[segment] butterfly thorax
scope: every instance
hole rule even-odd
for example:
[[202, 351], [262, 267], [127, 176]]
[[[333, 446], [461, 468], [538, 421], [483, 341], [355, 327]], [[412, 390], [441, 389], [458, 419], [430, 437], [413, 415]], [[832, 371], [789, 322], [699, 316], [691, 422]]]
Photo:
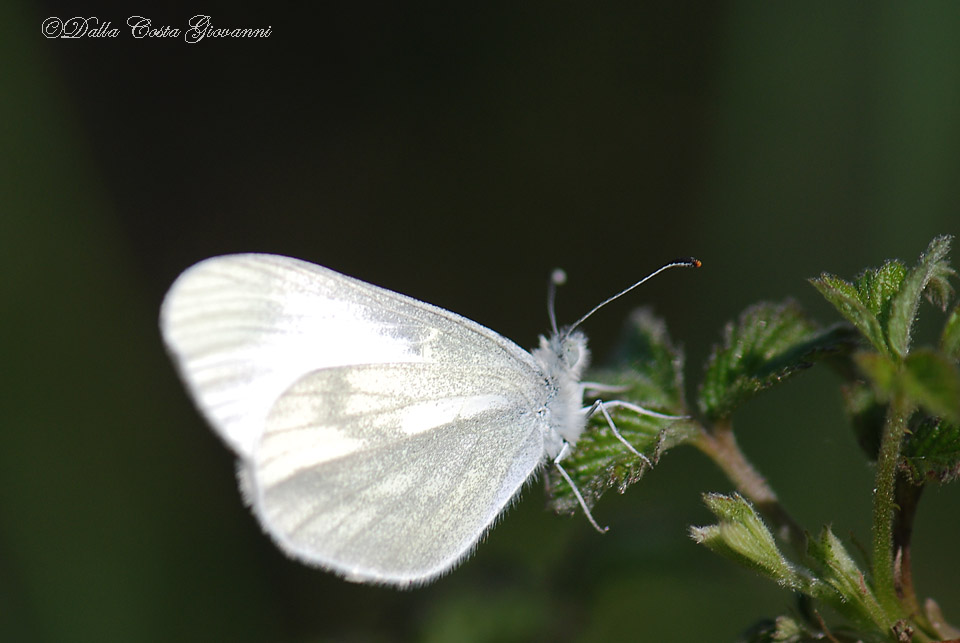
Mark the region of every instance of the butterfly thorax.
[[583, 396], [580, 381], [581, 375], [588, 365], [590, 356], [585, 335], [576, 331], [568, 334], [564, 332], [556, 333], [548, 338], [541, 336], [540, 347], [532, 351], [532, 356], [540, 366], [547, 383], [547, 396], [541, 411], [544, 415], [546, 453], [552, 458], [557, 455], [565, 442], [572, 444], [576, 442], [585, 427], [586, 417], [583, 411]]

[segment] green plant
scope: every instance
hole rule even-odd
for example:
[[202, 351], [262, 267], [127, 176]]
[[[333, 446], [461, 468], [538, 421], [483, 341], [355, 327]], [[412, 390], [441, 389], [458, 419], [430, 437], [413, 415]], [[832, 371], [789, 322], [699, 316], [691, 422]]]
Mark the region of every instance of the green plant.
[[[960, 305], [947, 315], [937, 348], [911, 348], [912, 330], [923, 296], [945, 311], [954, 292], [948, 280], [954, 273], [947, 261], [951, 237], [935, 237], [912, 269], [895, 260], [865, 271], [852, 283], [826, 273], [810, 281], [847, 321], [823, 328], [807, 317], [796, 302], [762, 303], [750, 307], [724, 329], [722, 342], [712, 349], [697, 396], [696, 413], [691, 415], [684, 398], [683, 354], [670, 340], [664, 323], [644, 309], [633, 314], [619, 360], [593, 378], [625, 385], [621, 398], [661, 413], [685, 417], [670, 420], [621, 411], [613, 416], [621, 433], [654, 464], [670, 448], [691, 444], [709, 457], [731, 480], [739, 492], [733, 495], [705, 494], [704, 500], [718, 522], [689, 530], [695, 541], [769, 578], [798, 595], [804, 607], [795, 616], [783, 616], [752, 629], [748, 641], [930, 641], [960, 638], [960, 632], [945, 622], [935, 601], [919, 602], [912, 582], [910, 548], [913, 520], [922, 491], [927, 485], [952, 482], [960, 473]], [[842, 374], [842, 397], [859, 444], [877, 466], [872, 515], [872, 545], [867, 566], [862, 569], [828, 526], [814, 539], [792, 519], [768, 484], [745, 457], [736, 442], [732, 417], [746, 400], [820, 361]], [[641, 478], [646, 463], [625, 450], [598, 413], [565, 465], [589, 505], [612, 487], [621, 491]], [[573, 511], [578, 505], [568, 485], [553, 471], [549, 481], [556, 510]]]

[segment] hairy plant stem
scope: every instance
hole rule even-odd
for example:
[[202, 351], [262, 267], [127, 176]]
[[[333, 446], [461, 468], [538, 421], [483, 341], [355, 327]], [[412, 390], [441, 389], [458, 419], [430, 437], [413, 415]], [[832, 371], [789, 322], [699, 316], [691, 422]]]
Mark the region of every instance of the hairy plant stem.
[[903, 615], [897, 592], [895, 574], [895, 558], [893, 534], [896, 506], [895, 497], [897, 469], [903, 439], [912, 408], [902, 394], [895, 394], [888, 407], [879, 453], [877, 459], [872, 521], [873, 541], [872, 561], [875, 590], [879, 603], [889, 615]]
[[805, 532], [787, 512], [766, 480], [752, 465], [738, 446], [730, 421], [726, 420], [713, 425], [710, 431], [701, 430], [693, 443], [719, 467], [735, 485], [737, 490], [755, 505], [758, 510], [771, 522], [778, 537], [802, 555], [805, 555], [806, 541]]
[[896, 591], [902, 605], [912, 620], [929, 632], [933, 632], [932, 626], [917, 598], [912, 577], [911, 545], [913, 525], [919, 500], [925, 487], [912, 484], [901, 475], [896, 482], [895, 501], [898, 508], [893, 526], [893, 547], [896, 565], [894, 578]]

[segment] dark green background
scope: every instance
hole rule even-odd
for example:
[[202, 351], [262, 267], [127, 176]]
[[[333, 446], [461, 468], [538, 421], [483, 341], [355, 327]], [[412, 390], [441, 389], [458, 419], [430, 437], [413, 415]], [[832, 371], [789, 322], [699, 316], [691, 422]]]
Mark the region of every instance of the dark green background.
[[[846, 277], [895, 255], [912, 262], [935, 234], [960, 232], [960, 3], [759, 3], [503, 3], [474, 8], [368, 3], [350, 8], [278, 7], [255, 11], [200, 3], [148, 7], [2, 3], [0, 135], [0, 361], [0, 639], [48, 641], [611, 640], [729, 641], [755, 620], [792, 609], [790, 596], [691, 543], [685, 528], [710, 521], [698, 494], [730, 486], [705, 459], [687, 449], [669, 453], [644, 483], [602, 500], [594, 512], [612, 531], [600, 537], [583, 518], [550, 514], [536, 482], [464, 566], [428, 588], [405, 592], [353, 585], [283, 558], [239, 501], [231, 455], [193, 410], [161, 346], [156, 317], [165, 288], [190, 263], [214, 254], [256, 250], [295, 255], [459, 312], [529, 347], [546, 328], [545, 283], [551, 267], [566, 267], [571, 282], [560, 294], [559, 315], [568, 321], [668, 259], [691, 254], [705, 261], [702, 270], [670, 272], [590, 320], [586, 329], [602, 358], [631, 305], [652, 304], [687, 348], [691, 392], [723, 323], [753, 301], [794, 296], [825, 323], [836, 318], [805, 280], [825, 269]], [[868, 543], [872, 470], [859, 454], [843, 418], [832, 373], [816, 369], [752, 402], [737, 419], [741, 443], [807, 530], [830, 522], [838, 534]], [[915, 534], [916, 583], [922, 596], [935, 595], [954, 622], [960, 620], [957, 487], [926, 494]], [[273, 27], [269, 39], [186, 42], [181, 39], [134, 40], [124, 24], [131, 13], [180, 28], [196, 13], [209, 13], [217, 27]], [[45, 40], [43, 18], [82, 14], [108, 20], [121, 31], [115, 39]], [[933, 336], [937, 314], [926, 307], [926, 339]]]

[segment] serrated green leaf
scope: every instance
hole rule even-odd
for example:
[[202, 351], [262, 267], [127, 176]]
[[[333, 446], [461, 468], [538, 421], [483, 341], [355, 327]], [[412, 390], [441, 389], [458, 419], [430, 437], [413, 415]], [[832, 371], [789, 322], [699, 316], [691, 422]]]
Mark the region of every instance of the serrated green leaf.
[[738, 406], [759, 392], [812, 365], [815, 361], [851, 347], [853, 339], [852, 330], [845, 326], [836, 326], [822, 331], [806, 318], [796, 303], [789, 301], [782, 304], [762, 303], [748, 308], [740, 317], [736, 324], [728, 323], [724, 330], [723, 344], [715, 346], [707, 363], [705, 376], [700, 388], [698, 403], [701, 412], [712, 421], [729, 417]]
[[[639, 481], [648, 467], [647, 463], [629, 451], [614, 435], [604, 419], [598, 414], [592, 418], [586, 430], [562, 465], [574, 481], [588, 506], [592, 507], [607, 490], [614, 489], [622, 493], [630, 486]], [[636, 414], [625, 410], [616, 409], [610, 412], [618, 430], [627, 442], [654, 464], [670, 448], [690, 439], [696, 429], [693, 423], [682, 420], [664, 420]], [[553, 508], [560, 513], [573, 513], [579, 510], [579, 504], [570, 487], [554, 467], [547, 472], [547, 482]]]
[[865, 338], [881, 353], [888, 354], [889, 348], [880, 322], [877, 316], [861, 299], [861, 295], [853, 285], [833, 275], [824, 272], [820, 277], [811, 279], [810, 283], [837, 309], [840, 314], [856, 327]]
[[934, 415], [943, 417], [955, 423], [960, 423], [960, 371], [955, 363], [938, 353], [928, 349], [919, 349], [912, 352], [904, 362], [902, 382], [902, 390], [909, 398]]
[[908, 270], [900, 260], [889, 260], [877, 269], [867, 269], [858, 276], [856, 284], [857, 293], [860, 300], [880, 322], [881, 326], [885, 327], [889, 315], [892, 299], [900, 290]]
[[945, 311], [954, 293], [954, 289], [948, 278], [957, 275], [955, 271], [946, 260], [952, 245], [953, 235], [943, 235], [933, 239], [921, 259], [921, 262], [941, 265], [931, 265], [930, 277], [924, 290], [924, 294], [930, 303]]
[[[671, 341], [664, 322], [645, 309], [637, 309], [629, 318], [616, 350], [612, 368], [590, 372], [589, 379], [618, 387], [618, 391], [602, 394], [605, 400], [624, 400], [652, 411], [675, 416], [687, 415], [683, 395], [683, 353]], [[602, 494], [613, 487], [622, 493], [641, 478], [647, 464], [627, 449], [615, 436], [601, 413], [596, 413], [589, 419], [587, 428], [563, 464], [589, 506], [593, 506]], [[619, 432], [634, 448], [655, 463], [665, 451], [693, 437], [697, 428], [692, 422], [651, 417], [620, 408], [612, 408], [610, 413]], [[571, 489], [556, 469], [552, 468], [546, 475], [553, 506], [558, 512], [569, 513], [579, 509], [578, 502]]]
[[911, 482], [918, 485], [928, 482], [949, 483], [960, 477], [960, 425], [946, 422], [940, 418], [924, 417], [912, 429], [905, 440], [901, 465]]
[[817, 575], [817, 581], [809, 586], [810, 595], [829, 604], [854, 622], [861, 626], [877, 625], [884, 629], [887, 625], [887, 618], [868, 583], [864, 574], [829, 527], [824, 527], [818, 540], [808, 539], [808, 555], [815, 565], [814, 571]]
[[915, 267], [908, 271], [900, 261], [889, 261], [879, 268], [865, 270], [858, 278], [855, 286], [827, 272], [810, 281], [838, 310], [842, 315], [857, 327], [878, 352], [903, 358], [908, 354], [912, 329], [922, 294], [944, 308], [953, 291], [948, 278], [955, 273], [946, 261], [952, 238], [947, 235], [933, 239]]
[[960, 360], [960, 306], [956, 306], [949, 316], [944, 326], [941, 337], [940, 344], [941, 350], [947, 358], [957, 361]]
[[892, 301], [887, 331], [890, 348], [901, 357], [908, 355], [911, 336], [911, 330], [917, 314], [921, 296], [925, 294], [934, 302], [944, 307], [952, 292], [948, 277], [954, 274], [946, 260], [950, 248], [952, 236], [941, 236], [933, 239], [915, 267], [908, 272], [899, 291]]
[[633, 310], [628, 319], [614, 352], [610, 370], [619, 371], [627, 369], [640, 375], [640, 379], [649, 381], [649, 386], [642, 390], [636, 390], [637, 395], [631, 399], [654, 399], [664, 396], [660, 406], [671, 409], [674, 414], [685, 414], [685, 402], [683, 398], [683, 377], [684, 359], [682, 349], [672, 343], [665, 322], [653, 314], [651, 309], [644, 307]]
[[718, 524], [702, 527], [690, 527], [690, 534], [694, 541], [759, 573], [790, 589], [799, 590], [805, 585], [802, 572], [787, 561], [778, 548], [772, 534], [750, 503], [738, 494], [730, 496], [711, 493], [703, 496], [705, 504], [719, 520]]

